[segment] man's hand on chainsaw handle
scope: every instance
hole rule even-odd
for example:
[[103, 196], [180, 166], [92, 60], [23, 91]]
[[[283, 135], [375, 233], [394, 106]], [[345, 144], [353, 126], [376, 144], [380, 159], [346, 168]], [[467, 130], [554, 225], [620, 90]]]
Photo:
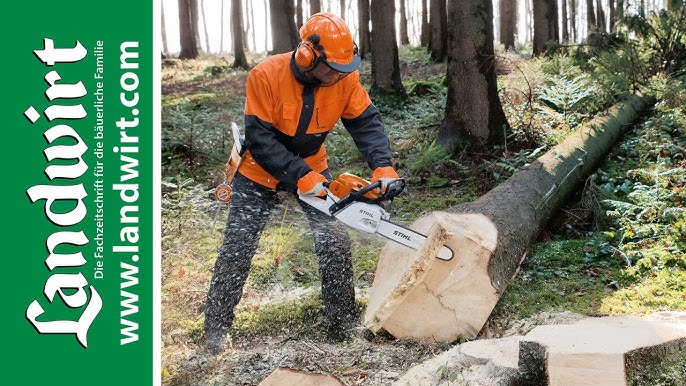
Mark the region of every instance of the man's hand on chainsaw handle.
[[381, 181], [381, 185], [379, 193], [383, 194], [386, 191], [388, 184], [400, 178], [399, 176], [392, 166], [377, 167], [373, 172], [371, 182], [372, 184], [377, 181]]
[[322, 175], [314, 171], [310, 171], [298, 180], [297, 185], [298, 194], [302, 195], [322, 197], [326, 195], [324, 184], [329, 181]]

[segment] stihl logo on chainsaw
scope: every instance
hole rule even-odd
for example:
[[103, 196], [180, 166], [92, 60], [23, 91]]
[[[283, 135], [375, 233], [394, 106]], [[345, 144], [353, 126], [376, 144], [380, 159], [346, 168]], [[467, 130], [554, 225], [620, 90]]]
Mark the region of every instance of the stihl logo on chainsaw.
[[373, 218], [374, 216], [373, 214], [363, 209], [361, 209], [360, 208], [359, 213], [368, 217]]
[[408, 235], [398, 231], [399, 230], [394, 230], [393, 233], [394, 236], [399, 236], [399, 237], [409, 241], [411, 240], [411, 236]]

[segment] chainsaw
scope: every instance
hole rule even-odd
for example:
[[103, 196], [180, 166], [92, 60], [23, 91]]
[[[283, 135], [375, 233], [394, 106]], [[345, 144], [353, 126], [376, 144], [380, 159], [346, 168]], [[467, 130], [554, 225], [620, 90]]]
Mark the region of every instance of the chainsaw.
[[[390, 215], [385, 208], [390, 201], [405, 189], [405, 181], [401, 178], [389, 182], [385, 191], [381, 192], [381, 180], [372, 183], [358, 176], [348, 173], [344, 173], [324, 186], [327, 194], [323, 197], [299, 195], [299, 199], [322, 212], [339, 220], [353, 228], [369, 234], [377, 234], [415, 250], [419, 250], [426, 241], [427, 236], [389, 221]], [[446, 246], [442, 246], [438, 251], [436, 257], [443, 260], [451, 260], [454, 252]]]

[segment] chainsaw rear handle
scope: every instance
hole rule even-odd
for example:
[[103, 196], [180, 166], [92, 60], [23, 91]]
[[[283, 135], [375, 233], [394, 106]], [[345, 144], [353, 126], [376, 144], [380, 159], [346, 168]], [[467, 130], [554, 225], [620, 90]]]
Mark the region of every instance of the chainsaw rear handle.
[[[374, 189], [381, 188], [382, 184], [380, 180], [370, 184], [359, 190], [353, 190], [345, 197], [341, 199], [329, 208], [330, 213], [334, 215], [353, 202], [360, 201], [368, 203], [375, 203], [392, 199], [403, 191], [405, 187], [405, 181], [401, 177], [391, 182], [387, 187], [385, 192], [377, 198], [373, 199], [369, 199], [363, 196]], [[328, 184], [324, 185], [328, 188]]]

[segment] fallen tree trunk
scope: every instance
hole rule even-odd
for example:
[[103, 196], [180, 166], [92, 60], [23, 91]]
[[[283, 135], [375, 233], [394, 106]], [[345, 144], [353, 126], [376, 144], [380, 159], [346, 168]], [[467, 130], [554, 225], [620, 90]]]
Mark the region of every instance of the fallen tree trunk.
[[[388, 243], [382, 251], [367, 306], [364, 325], [372, 331], [383, 329], [398, 338], [426, 338], [438, 341], [452, 341], [460, 337], [473, 340], [483, 326], [509, 282], [514, 276], [528, 248], [562, 204], [597, 167], [626, 129], [653, 100], [649, 97], [633, 96], [626, 101], [617, 104], [585, 125], [538, 159], [474, 202], [458, 205], [444, 212], [433, 212], [415, 221], [410, 227], [428, 235], [427, 243], [417, 252], [395, 243]], [[443, 245], [452, 249], [455, 257], [449, 261], [435, 259], [436, 251]]]

